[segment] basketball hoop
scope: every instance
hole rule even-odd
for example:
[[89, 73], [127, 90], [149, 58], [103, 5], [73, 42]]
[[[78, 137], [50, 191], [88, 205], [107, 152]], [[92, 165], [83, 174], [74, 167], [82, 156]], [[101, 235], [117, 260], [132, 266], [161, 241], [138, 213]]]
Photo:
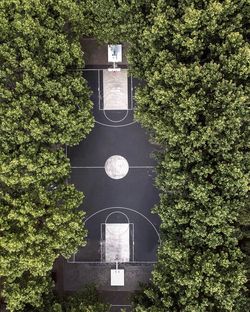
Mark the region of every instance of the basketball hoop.
[[120, 72], [121, 70], [121, 68], [108, 68], [109, 73], [110, 72], [115, 72], [113, 73], [117, 72]]
[[116, 73], [114, 72], [120, 72], [121, 70], [121, 68], [118, 68], [116, 62], [113, 62], [113, 67], [112, 68], [108, 68], [108, 71]]
[[114, 72], [118, 72], [122, 70], [121, 69], [117, 67], [117, 63], [122, 62], [122, 45], [118, 44], [120, 45], [108, 45], [108, 61], [109, 63], [113, 63], [113, 66], [110, 68], [108, 68], [108, 71]]
[[120, 44], [116, 45], [108, 45], [108, 62], [122, 62], [122, 45]]

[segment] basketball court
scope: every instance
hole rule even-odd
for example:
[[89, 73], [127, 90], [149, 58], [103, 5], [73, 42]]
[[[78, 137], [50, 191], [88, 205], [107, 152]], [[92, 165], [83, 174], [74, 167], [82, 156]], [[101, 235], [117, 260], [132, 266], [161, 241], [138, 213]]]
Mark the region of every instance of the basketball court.
[[83, 75], [92, 91], [91, 98], [94, 104], [93, 112], [95, 119], [95, 127], [85, 140], [75, 147], [67, 147], [66, 151], [71, 163], [71, 176], [69, 182], [74, 184], [78, 190], [82, 191], [85, 196], [83, 204], [78, 208], [86, 211], [85, 226], [88, 230], [87, 245], [80, 248], [67, 262], [71, 264], [105, 264], [114, 266], [110, 273], [110, 282], [112, 287], [123, 286], [126, 280], [126, 270], [119, 268], [119, 264], [143, 264], [156, 262], [157, 249], [160, 242], [159, 227], [159, 218], [151, 213], [152, 207], [159, 202], [158, 192], [154, 185], [155, 171], [155, 161], [153, 155], [157, 147], [149, 143], [149, 137], [134, 119], [134, 110], [136, 106], [134, 99], [135, 89], [141, 83], [129, 75], [128, 69], [124, 68], [112, 71], [104, 67], [83, 69]]

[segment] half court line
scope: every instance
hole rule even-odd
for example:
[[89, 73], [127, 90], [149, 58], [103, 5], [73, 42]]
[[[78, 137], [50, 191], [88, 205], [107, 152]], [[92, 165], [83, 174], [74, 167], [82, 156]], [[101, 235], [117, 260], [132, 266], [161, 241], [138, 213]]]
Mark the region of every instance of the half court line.
[[72, 169], [103, 169], [106, 167], [102, 166], [71, 166]]
[[[105, 169], [105, 166], [71, 166], [72, 169]], [[155, 168], [155, 166], [129, 166], [130, 169], [151, 169]]]
[[154, 166], [129, 166], [129, 168], [134, 169], [151, 169], [156, 167]]

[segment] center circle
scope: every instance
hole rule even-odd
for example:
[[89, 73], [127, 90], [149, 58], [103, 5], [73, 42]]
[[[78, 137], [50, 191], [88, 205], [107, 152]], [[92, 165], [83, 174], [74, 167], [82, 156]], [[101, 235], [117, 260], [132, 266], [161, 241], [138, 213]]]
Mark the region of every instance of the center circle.
[[113, 179], [120, 179], [124, 178], [127, 174], [129, 170], [129, 165], [126, 159], [123, 157], [119, 155], [113, 155], [106, 160], [105, 165], [105, 171], [108, 176]]

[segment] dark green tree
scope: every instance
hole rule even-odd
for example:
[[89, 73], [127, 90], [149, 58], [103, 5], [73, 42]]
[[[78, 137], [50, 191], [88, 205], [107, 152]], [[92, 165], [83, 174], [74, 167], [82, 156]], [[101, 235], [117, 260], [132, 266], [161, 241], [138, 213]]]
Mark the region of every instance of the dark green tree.
[[73, 294], [60, 298], [54, 294], [50, 292], [51, 293], [43, 295], [43, 301], [42, 305], [38, 308], [34, 310], [34, 307], [27, 306], [24, 308], [24, 312], [45, 312], [43, 311], [52, 312], [106, 312], [110, 310], [110, 305], [103, 302], [96, 289], [94, 285], [87, 285], [83, 290]]
[[177, 1], [159, 1], [152, 5], [150, 13], [145, 15], [147, 25], [138, 32], [137, 41], [132, 40], [129, 59], [132, 72], [146, 82], [146, 86], [136, 93], [137, 106], [136, 117], [139, 122], [150, 131], [154, 141], [162, 146], [162, 151], [158, 156], [158, 169], [157, 184], [161, 192], [160, 204], [154, 209], [161, 218], [162, 245], [159, 247], [158, 262], [153, 273], [152, 286], [145, 290], [144, 304], [141, 300], [135, 311], [239, 311], [247, 308], [243, 295], [246, 279], [242, 253], [237, 245], [240, 239], [239, 222], [239, 215], [246, 209], [248, 185], [247, 167], [249, 163], [249, 156], [246, 152], [246, 145], [249, 134], [247, 127], [249, 92], [247, 81], [249, 73], [249, 47], [246, 40], [248, 17], [247, 1]]
[[138, 39], [138, 31], [142, 29], [145, 24], [144, 16], [149, 12], [151, 6], [155, 0], [124, 0], [120, 1], [112, 0], [85, 0], [82, 4], [82, 8], [87, 11], [93, 22], [89, 28], [90, 34], [92, 36], [103, 42], [112, 43], [131, 42], [132, 40], [137, 41]]
[[72, 17], [70, 12], [75, 11], [73, 18], [80, 13], [80, 6], [73, 1], [64, 0], [54, 4], [50, 1], [44, 1], [43, 5], [40, 1], [25, 1], [22, 5], [17, 1], [1, 1], [1, 24], [0, 28], [1, 38], [0, 58], [2, 67], [1, 74], [1, 116], [5, 116], [2, 121], [1, 138], [9, 147], [12, 142], [16, 145], [35, 141], [47, 144], [76, 144], [89, 132], [93, 124], [93, 118], [90, 110], [92, 105], [89, 99], [89, 92], [86, 86], [86, 82], [82, 77], [81, 72], [75, 70], [84, 66], [83, 57], [78, 38], [71, 29], [67, 31], [65, 29]]
[[35, 307], [41, 305], [43, 293], [47, 293], [52, 285], [48, 276], [54, 262], [59, 255], [68, 257], [77, 250], [77, 246], [85, 244], [86, 233], [82, 222], [84, 213], [77, 210], [84, 196], [71, 185], [66, 183], [70, 172], [69, 161], [65, 155], [65, 145], [75, 145], [87, 135], [93, 126], [92, 107], [86, 82], [78, 69], [84, 67], [83, 56], [79, 41], [79, 30], [85, 25], [87, 35], [89, 20], [85, 18], [80, 1], [66, 0], [58, 1], [23, 0], [3, 0], [0, 4], [0, 32], [1, 36], [0, 57], [1, 66], [0, 79], [1, 104], [0, 109], [0, 163], [0, 273], [3, 283], [3, 294], [9, 311], [22, 311], [24, 306], [28, 303]]

